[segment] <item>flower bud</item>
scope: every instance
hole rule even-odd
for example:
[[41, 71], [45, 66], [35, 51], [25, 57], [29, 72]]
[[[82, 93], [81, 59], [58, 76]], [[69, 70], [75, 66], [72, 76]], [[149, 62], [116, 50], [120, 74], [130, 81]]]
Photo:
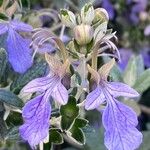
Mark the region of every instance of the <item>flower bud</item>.
[[76, 41], [79, 45], [85, 45], [89, 43], [92, 39], [93, 38], [93, 34], [94, 32], [92, 27], [88, 25], [81, 24], [81, 25], [76, 26], [74, 29], [74, 37]]
[[142, 11], [141, 13], [140, 11], [139, 17], [141, 21], [146, 21], [148, 17], [148, 13], [144, 11]]
[[64, 9], [63, 8], [60, 12], [60, 18], [63, 24], [68, 27], [72, 28], [76, 26], [76, 18], [74, 14], [74, 13], [71, 12], [71, 11]]
[[93, 22], [94, 24], [100, 22], [98, 23], [108, 22], [109, 18], [109, 16], [107, 12], [104, 8], [99, 8], [95, 9], [95, 16]]
[[92, 5], [93, 4], [84, 4], [86, 5], [82, 7], [84, 8], [81, 9], [81, 19], [83, 24], [88, 24], [89, 26], [92, 22], [94, 18], [95, 14], [94, 13], [94, 9]]

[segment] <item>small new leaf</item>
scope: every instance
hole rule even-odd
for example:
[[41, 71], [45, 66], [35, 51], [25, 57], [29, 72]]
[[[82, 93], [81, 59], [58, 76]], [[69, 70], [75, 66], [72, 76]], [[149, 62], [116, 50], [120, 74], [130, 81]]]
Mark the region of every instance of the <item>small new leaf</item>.
[[64, 141], [62, 135], [55, 129], [51, 129], [50, 132], [49, 137], [49, 141], [52, 143], [57, 145], [58, 144], [62, 144]]
[[87, 120], [79, 118], [76, 118], [74, 123], [71, 129], [70, 128], [70, 132], [73, 133], [71, 135], [75, 140], [81, 144], [85, 144], [85, 136], [83, 130], [82, 132], [82, 128], [86, 126], [88, 122]]
[[63, 24], [67, 26], [68, 27], [72, 27], [70, 28], [75, 27], [76, 23], [76, 18], [74, 14], [70, 11], [66, 9], [61, 9], [60, 12], [60, 18]]

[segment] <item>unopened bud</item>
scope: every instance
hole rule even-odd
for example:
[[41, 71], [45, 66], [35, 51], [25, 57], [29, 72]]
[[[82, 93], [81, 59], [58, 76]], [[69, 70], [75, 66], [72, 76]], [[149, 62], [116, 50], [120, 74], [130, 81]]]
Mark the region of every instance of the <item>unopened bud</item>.
[[141, 21], [146, 21], [148, 17], [148, 13], [144, 11], [142, 11], [141, 13], [140, 11], [139, 17]]
[[79, 45], [85, 45], [89, 43], [90, 43], [91, 39], [92, 40], [94, 32], [92, 27], [88, 25], [81, 24], [81, 25], [76, 26], [74, 29], [74, 37], [76, 41]]
[[63, 8], [60, 12], [60, 18], [63, 24], [68, 27], [72, 28], [76, 26], [76, 18], [74, 14], [74, 13], [71, 12], [71, 11], [64, 9]]
[[107, 12], [104, 8], [99, 8], [95, 9], [95, 16], [93, 22], [94, 24], [100, 22], [98, 23], [108, 22], [109, 18], [109, 16]]
[[94, 13], [94, 9], [92, 5], [93, 4], [84, 4], [86, 5], [82, 7], [84, 8], [81, 9], [81, 19], [83, 24], [88, 24], [89, 26], [92, 22], [94, 18], [95, 14]]

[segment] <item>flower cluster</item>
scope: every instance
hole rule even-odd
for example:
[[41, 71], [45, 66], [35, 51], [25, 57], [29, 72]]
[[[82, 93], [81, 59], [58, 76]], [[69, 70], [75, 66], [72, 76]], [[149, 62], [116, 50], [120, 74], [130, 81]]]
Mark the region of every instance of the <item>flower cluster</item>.
[[[49, 66], [49, 72], [47, 76], [35, 79], [31, 81], [22, 89], [22, 93], [35, 93], [36, 95], [34, 98], [27, 102], [23, 108], [22, 115], [25, 123], [20, 128], [20, 136], [29, 143], [32, 148], [34, 148], [39, 144], [49, 135], [49, 131], [51, 120], [52, 99], [61, 106], [68, 104], [68, 96], [72, 95], [71, 91], [75, 86], [79, 89], [75, 97], [77, 102], [87, 110], [98, 109], [103, 105], [104, 109], [101, 110], [102, 114], [102, 120], [105, 131], [105, 138], [104, 142], [106, 147], [110, 150], [134, 150], [138, 148], [142, 141], [142, 134], [138, 131], [136, 127], [138, 123], [136, 113], [130, 108], [115, 98], [122, 96], [132, 98], [140, 96], [137, 92], [126, 84], [118, 82], [109, 82], [107, 79], [109, 74], [115, 63], [115, 58], [120, 59], [120, 55], [118, 50], [115, 45], [111, 40], [114, 38], [116, 39], [115, 32], [113, 34], [111, 29], [107, 29], [107, 25], [109, 18], [106, 10], [100, 8], [95, 10], [91, 4], [86, 4], [81, 10], [81, 14], [76, 16], [71, 11], [64, 9], [61, 10], [60, 17], [63, 23], [67, 26], [73, 29], [74, 35], [74, 39], [70, 41], [66, 47], [60, 39], [49, 32], [45, 29], [37, 29], [33, 36], [33, 40], [32, 44], [34, 48], [45, 47], [45, 41], [47, 45], [51, 43], [51, 39], [57, 45], [60, 50], [54, 55], [45, 54], [45, 58]], [[71, 65], [72, 69], [80, 75], [81, 79], [81, 85], [73, 84], [68, 80], [67, 81], [71, 88], [68, 90], [63, 82], [64, 77], [68, 73], [72, 75], [71, 79], [73, 80], [74, 75], [68, 65]], [[99, 56], [106, 56], [104, 55], [113, 57], [110, 61], [98, 68], [97, 60]], [[92, 91], [89, 90], [88, 85], [91, 81], [88, 76], [88, 72], [90, 73], [95, 85]], [[77, 50], [74, 46], [79, 46], [82, 50]], [[89, 51], [87, 49], [90, 43], [91, 47]], [[74, 57], [75, 53], [78, 56], [76, 60]], [[85, 91], [89, 91], [87, 97]], [[63, 130], [58, 123], [59, 129]], [[70, 48], [75, 50], [71, 52]], [[75, 62], [78, 64], [76, 68]], [[86, 86], [82, 85], [86, 82]], [[74, 45], [71, 47], [71, 42]], [[58, 55], [60, 51], [61, 55]], [[70, 129], [76, 129], [76, 127]], [[111, 52], [108, 51], [109, 48]], [[64, 133], [69, 131], [64, 131]]]

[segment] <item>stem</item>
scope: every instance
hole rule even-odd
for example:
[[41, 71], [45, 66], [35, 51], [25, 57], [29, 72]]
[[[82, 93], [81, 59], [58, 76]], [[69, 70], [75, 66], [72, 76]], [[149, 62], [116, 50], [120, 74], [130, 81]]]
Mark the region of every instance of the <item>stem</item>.
[[63, 25], [61, 29], [61, 31], [59, 37], [62, 41], [63, 37], [65, 29], [65, 25]]
[[98, 45], [96, 45], [95, 47], [94, 45], [92, 56], [92, 68], [97, 71], [97, 61], [98, 49]]

